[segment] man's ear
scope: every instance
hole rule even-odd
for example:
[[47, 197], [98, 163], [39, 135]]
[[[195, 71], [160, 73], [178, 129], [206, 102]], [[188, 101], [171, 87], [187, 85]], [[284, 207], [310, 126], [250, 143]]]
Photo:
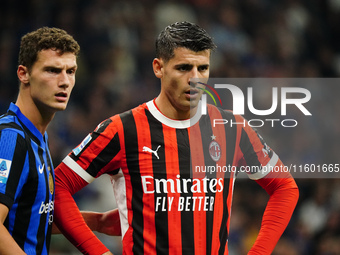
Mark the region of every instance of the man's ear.
[[162, 78], [163, 76], [163, 69], [164, 63], [162, 59], [156, 58], [153, 61], [152, 66], [153, 64], [153, 69], [154, 73], [157, 78]]
[[24, 85], [29, 84], [29, 75], [28, 68], [22, 65], [19, 65], [17, 71], [17, 75], [21, 83], [26, 84]]

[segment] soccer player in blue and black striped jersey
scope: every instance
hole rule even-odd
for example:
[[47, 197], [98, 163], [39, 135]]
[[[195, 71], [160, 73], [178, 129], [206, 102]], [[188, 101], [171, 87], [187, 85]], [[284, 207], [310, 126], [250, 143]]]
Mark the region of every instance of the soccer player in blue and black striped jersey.
[[17, 73], [20, 82], [18, 96], [15, 103], [11, 103], [7, 112], [0, 117], [0, 254], [48, 254], [53, 218], [55, 189], [54, 188], [54, 170], [48, 146], [48, 137], [46, 131], [47, 127], [57, 111], [61, 111], [66, 108], [71, 92], [75, 84], [75, 75], [77, 68], [76, 59], [80, 49], [78, 44], [71, 35], [61, 29], [44, 27], [23, 36], [21, 40]]

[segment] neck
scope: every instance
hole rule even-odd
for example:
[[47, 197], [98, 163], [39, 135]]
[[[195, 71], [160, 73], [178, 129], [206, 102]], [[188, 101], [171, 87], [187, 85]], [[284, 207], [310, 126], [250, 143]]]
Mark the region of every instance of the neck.
[[47, 129], [48, 125], [54, 117], [55, 113], [42, 112], [30, 97], [30, 100], [26, 100], [22, 97], [19, 95], [16, 104], [19, 108], [22, 114], [29, 119], [40, 132], [43, 136], [44, 135]]
[[171, 102], [165, 99], [164, 100], [160, 94], [155, 100], [155, 103], [160, 112], [167, 117], [171, 119], [178, 120], [184, 120], [189, 119], [195, 115], [197, 111], [197, 107], [190, 109], [181, 110], [176, 108], [175, 107]]

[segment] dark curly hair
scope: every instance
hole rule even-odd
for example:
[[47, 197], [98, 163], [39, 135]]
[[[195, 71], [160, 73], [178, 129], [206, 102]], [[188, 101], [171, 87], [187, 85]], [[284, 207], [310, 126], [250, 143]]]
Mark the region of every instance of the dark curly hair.
[[196, 52], [208, 49], [213, 50], [217, 48], [212, 39], [205, 30], [196, 24], [185, 21], [174, 23], [168, 26], [161, 32], [156, 40], [156, 57], [161, 58], [166, 62], [171, 59], [174, 55], [174, 49], [180, 47], [184, 47]]
[[52, 49], [57, 51], [61, 54], [68, 52], [74, 53], [77, 57], [80, 51], [80, 47], [76, 40], [63, 29], [56, 28], [42, 27], [32, 32], [28, 33], [21, 38], [21, 42], [20, 47], [18, 64], [21, 65], [26, 66], [30, 72], [33, 65], [36, 61], [39, 52], [43, 50]]

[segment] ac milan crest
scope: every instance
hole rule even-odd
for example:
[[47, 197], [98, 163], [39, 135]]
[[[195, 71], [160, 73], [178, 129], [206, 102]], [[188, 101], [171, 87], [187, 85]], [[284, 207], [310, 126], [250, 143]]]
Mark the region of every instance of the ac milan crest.
[[210, 143], [209, 148], [209, 153], [212, 159], [216, 162], [221, 158], [221, 148], [219, 144], [214, 140]]

